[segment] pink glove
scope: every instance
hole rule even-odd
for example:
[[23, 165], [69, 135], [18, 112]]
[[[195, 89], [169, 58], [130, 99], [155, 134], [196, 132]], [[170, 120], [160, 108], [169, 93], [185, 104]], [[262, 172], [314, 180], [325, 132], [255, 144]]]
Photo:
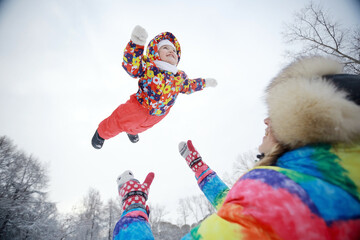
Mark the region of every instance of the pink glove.
[[150, 172], [147, 176], [142, 184], [136, 179], [133, 178], [124, 183], [120, 185], [119, 186], [119, 194], [122, 199], [122, 208], [125, 212], [125, 210], [129, 210], [133, 208], [140, 207], [144, 209], [149, 213], [148, 208], [146, 205], [146, 199], [147, 201], [150, 186], [154, 178], [154, 173]]
[[195, 174], [196, 178], [199, 179], [200, 175], [208, 169], [209, 169], [208, 165], [203, 162], [201, 157], [197, 150], [194, 147], [191, 140], [188, 140], [187, 143], [183, 142], [179, 143], [179, 151], [181, 155], [185, 158], [188, 165], [192, 170]]

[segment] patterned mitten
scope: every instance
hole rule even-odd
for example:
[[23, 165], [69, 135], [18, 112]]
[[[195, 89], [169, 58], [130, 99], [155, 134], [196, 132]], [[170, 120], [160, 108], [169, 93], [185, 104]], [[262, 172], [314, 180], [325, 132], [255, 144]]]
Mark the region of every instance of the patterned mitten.
[[146, 40], [148, 36], [148, 34], [145, 29], [138, 25], [133, 29], [131, 36], [131, 38], [132, 42], [138, 45], [144, 46], [146, 42]]
[[122, 199], [122, 207], [123, 211], [127, 211], [136, 208], [141, 208], [145, 209], [149, 216], [149, 209], [146, 205], [146, 199], [147, 201], [150, 186], [154, 178], [154, 173], [152, 172], [149, 173], [142, 184], [136, 179], [134, 177], [131, 171], [126, 171], [118, 177], [117, 181], [119, 194]]
[[120, 175], [119, 175], [117, 179], [118, 191], [120, 191], [120, 190], [125, 183], [130, 180], [133, 180], [134, 178], [134, 174], [129, 170], [126, 171]]
[[185, 158], [188, 165], [192, 170], [195, 174], [197, 180], [201, 180], [199, 178], [203, 179], [203, 178], [209, 174], [211, 170], [209, 169], [208, 165], [203, 162], [201, 157], [197, 150], [194, 147], [191, 140], [188, 140], [187, 143], [183, 142], [179, 143], [179, 151], [181, 155]]

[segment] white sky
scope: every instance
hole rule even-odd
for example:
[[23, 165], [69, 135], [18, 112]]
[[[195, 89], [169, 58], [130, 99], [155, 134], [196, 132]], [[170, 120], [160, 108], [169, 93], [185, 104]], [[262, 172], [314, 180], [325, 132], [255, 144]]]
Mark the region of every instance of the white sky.
[[[233, 163], [239, 154], [255, 149], [261, 142], [265, 127], [263, 123], [266, 113], [262, 98], [264, 89], [270, 79], [276, 75], [286, 61], [283, 56], [284, 50], [290, 48], [284, 45], [281, 35], [283, 24], [293, 20], [294, 12], [300, 10], [308, 1], [303, 0], [201, 1], [95, 0], [14, 0], [0, 2], [0, 134], [9, 136], [19, 148], [35, 156], [48, 165], [50, 181], [49, 192], [51, 201], [57, 202], [60, 212], [66, 212], [81, 201], [91, 186], [100, 191], [103, 200], [117, 196], [116, 177], [125, 170], [130, 169], [142, 182], [149, 171], [156, 172], [148, 203], [164, 205], [169, 212], [175, 212], [179, 198], [200, 193], [193, 174], [178, 152], [178, 142], [192, 138], [194, 144], [210, 167], [221, 175], [232, 170]], [[94, 150], [90, 142], [98, 124], [133, 93], [137, 92], [137, 80], [130, 77], [121, 67], [123, 53], [134, 25], [142, 25], [148, 32], [149, 40], [161, 32], [170, 30], [178, 39], [182, 49], [182, 56], [178, 67], [186, 72], [190, 78], [211, 77], [218, 79], [218, 86], [190, 95], [181, 95], [167, 117], [154, 127], [140, 135], [140, 142], [132, 144], [124, 133], [106, 142], [101, 150]], [[344, 25], [359, 24], [359, 5], [350, 0], [317, 0], [333, 14], [335, 20], [342, 21]]]

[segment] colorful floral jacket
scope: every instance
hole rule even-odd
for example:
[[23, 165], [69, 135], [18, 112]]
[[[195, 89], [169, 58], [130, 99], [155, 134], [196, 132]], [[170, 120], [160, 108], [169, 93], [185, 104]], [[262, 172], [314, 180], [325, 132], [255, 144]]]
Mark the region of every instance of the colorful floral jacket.
[[[230, 190], [226, 186], [213, 171], [199, 183], [200, 188], [217, 210], [217, 213], [208, 217], [186, 235], [182, 239], [277, 239], [332, 239], [351, 240], [360, 239], [360, 145], [349, 147], [339, 145], [335, 147], [324, 144], [320, 145], [310, 145], [286, 153], [279, 158], [276, 166], [262, 167], [257, 167], [243, 175]], [[123, 214], [114, 231], [114, 239], [153, 239], [150, 226], [143, 215], [132, 212]], [[139, 232], [143, 233], [140, 237]]]
[[139, 78], [138, 84], [139, 88], [136, 97], [140, 104], [149, 110], [149, 114], [160, 116], [166, 114], [174, 104], [179, 93], [189, 94], [201, 90], [205, 87], [205, 79], [201, 78], [189, 79], [185, 73], [180, 70], [175, 74], [159, 69], [154, 62], [156, 60], [160, 60], [157, 47], [158, 43], [163, 39], [167, 39], [173, 43], [176, 48], [179, 61], [181, 52], [179, 43], [178, 42], [174, 35], [168, 32], [165, 32], [158, 35], [152, 40], [150, 42], [147, 49], [147, 54], [143, 56], [144, 46], [134, 44], [131, 40], [127, 45], [124, 53], [123, 62], [123, 67], [129, 75], [135, 78]]

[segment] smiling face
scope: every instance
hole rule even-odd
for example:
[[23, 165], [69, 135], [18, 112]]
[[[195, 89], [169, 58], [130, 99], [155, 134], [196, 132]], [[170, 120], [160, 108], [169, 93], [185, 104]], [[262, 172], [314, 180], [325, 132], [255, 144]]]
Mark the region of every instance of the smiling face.
[[258, 149], [262, 153], [267, 154], [271, 151], [272, 147], [276, 145], [277, 141], [273, 134], [271, 126], [271, 122], [269, 118], [265, 118], [267, 119], [264, 119], [264, 123], [268, 126], [267, 127], [265, 130], [265, 136], [264, 136], [261, 144]]
[[176, 50], [171, 46], [169, 45], [165, 45], [161, 47], [158, 52], [159, 54], [160, 59], [163, 61], [173, 65], [176, 66], [178, 62], [178, 58]]

